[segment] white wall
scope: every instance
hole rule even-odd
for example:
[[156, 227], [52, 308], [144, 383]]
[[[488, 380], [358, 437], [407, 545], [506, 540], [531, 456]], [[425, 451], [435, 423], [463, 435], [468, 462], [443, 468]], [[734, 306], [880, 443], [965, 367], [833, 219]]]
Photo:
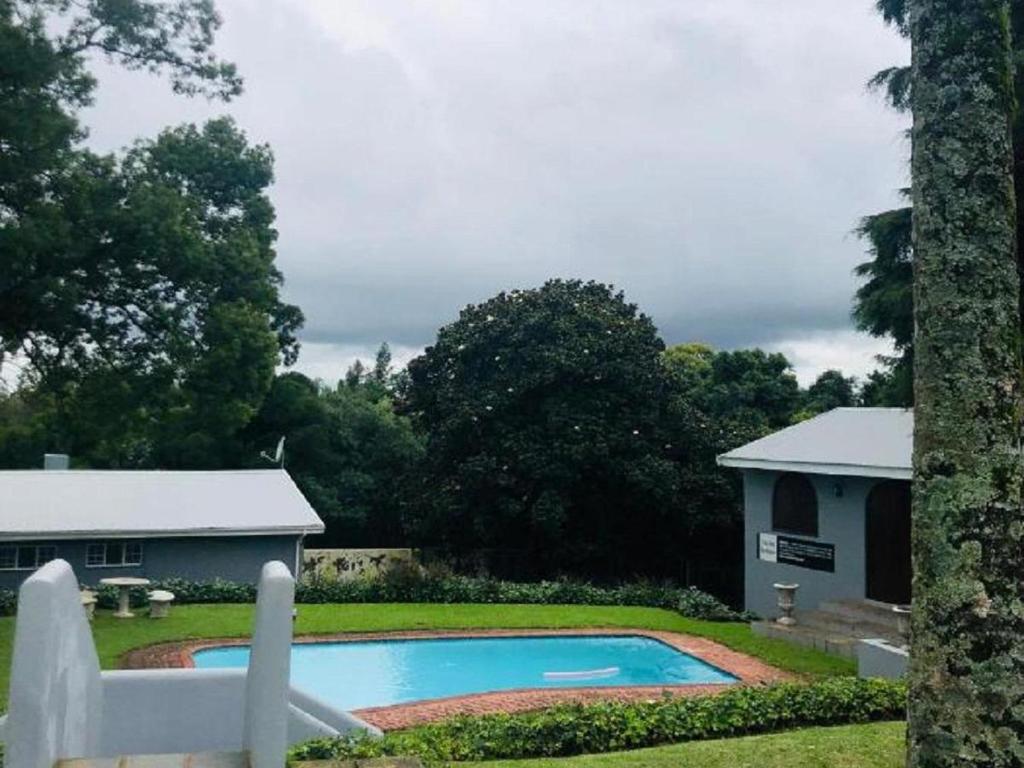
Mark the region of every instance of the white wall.
[[288, 568], [280, 560], [264, 565], [260, 579], [246, 688], [242, 737], [243, 747], [249, 751], [252, 768], [282, 768], [288, 744], [288, 700], [294, 595], [294, 581]]
[[299, 739], [337, 735], [357, 728], [380, 733], [356, 718], [289, 687], [294, 582], [287, 567], [279, 561], [265, 564], [260, 582], [249, 668], [217, 670], [183, 669], [100, 671], [92, 634], [81, 605], [77, 579], [67, 562], [56, 560], [43, 567], [25, 582], [19, 594], [8, 716], [2, 720], [2, 735], [6, 745], [6, 768], [52, 768], [56, 760], [67, 758], [115, 757], [124, 755], [248, 750], [252, 768], [284, 768], [287, 747]]
[[[777, 594], [772, 585], [777, 582], [798, 583], [797, 609], [814, 610], [821, 601], [843, 598], [864, 598], [866, 588], [865, 549], [865, 505], [870, 490], [880, 479], [806, 474], [817, 491], [819, 532], [816, 538], [795, 536], [835, 546], [835, 573], [829, 573], [786, 564], [766, 562], [758, 559], [758, 533], [772, 533], [772, 499], [775, 481], [781, 473], [772, 471], [745, 470], [744, 477], [745, 555], [745, 607], [765, 618], [777, 616]], [[836, 495], [836, 483], [842, 484], [842, 497]]]
[[9, 768], [52, 768], [55, 761], [62, 758], [94, 756], [98, 746], [102, 713], [102, 688], [99, 665], [89, 625], [80, 603], [78, 582], [70, 566], [64, 560], [54, 560], [39, 569], [22, 586], [19, 595], [10, 684], [9, 712], [4, 731], [6, 743], [5, 766]]

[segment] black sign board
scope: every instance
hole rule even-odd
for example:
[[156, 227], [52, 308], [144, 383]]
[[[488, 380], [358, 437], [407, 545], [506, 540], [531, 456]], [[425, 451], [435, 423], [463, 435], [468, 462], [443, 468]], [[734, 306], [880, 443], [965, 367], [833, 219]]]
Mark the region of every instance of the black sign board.
[[777, 534], [769, 534], [761, 533], [759, 537], [759, 559], [771, 562], [783, 563], [809, 569], [833, 573], [835, 569], [835, 545]]

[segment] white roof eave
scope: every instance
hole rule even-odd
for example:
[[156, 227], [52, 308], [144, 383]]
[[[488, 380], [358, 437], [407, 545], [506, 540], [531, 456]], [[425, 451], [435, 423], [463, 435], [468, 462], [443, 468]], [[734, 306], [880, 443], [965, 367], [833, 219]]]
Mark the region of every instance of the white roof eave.
[[59, 531], [0, 531], [0, 541], [59, 540], [78, 540], [91, 538], [100, 539], [106, 538], [127, 539], [177, 538], [248, 536], [303, 536], [323, 533], [325, 529], [323, 525], [305, 527], [234, 529], [189, 529], [142, 531], [104, 529], [100, 530]]
[[891, 479], [912, 480], [912, 469], [904, 467], [863, 465], [832, 463], [754, 459], [725, 454], [717, 457], [717, 463], [721, 466], [744, 469], [754, 469], [772, 471], [788, 471], [827, 475], [873, 477]]

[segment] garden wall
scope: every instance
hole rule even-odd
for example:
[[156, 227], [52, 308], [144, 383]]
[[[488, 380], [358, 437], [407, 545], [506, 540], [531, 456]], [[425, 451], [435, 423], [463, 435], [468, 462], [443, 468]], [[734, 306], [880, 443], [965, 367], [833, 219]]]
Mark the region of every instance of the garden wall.
[[410, 563], [415, 562], [414, 550], [407, 548], [362, 548], [360, 549], [305, 549], [303, 560], [303, 573], [308, 576], [315, 574], [320, 577], [331, 578], [344, 581], [362, 577], [376, 577], [381, 575], [396, 563]]

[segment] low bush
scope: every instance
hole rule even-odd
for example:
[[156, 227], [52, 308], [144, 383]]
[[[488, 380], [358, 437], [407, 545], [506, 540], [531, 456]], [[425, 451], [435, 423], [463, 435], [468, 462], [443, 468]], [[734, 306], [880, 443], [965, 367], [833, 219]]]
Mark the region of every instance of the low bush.
[[388, 602], [513, 604], [556, 604], [653, 607], [679, 611], [683, 615], [691, 618], [720, 621], [741, 621], [749, 619], [751, 615], [735, 611], [714, 597], [695, 588], [681, 588], [672, 585], [641, 581], [610, 587], [566, 580], [531, 582], [513, 582], [484, 577], [461, 576], [442, 570], [400, 566], [391, 569], [380, 577], [345, 581], [316, 577], [305, 581], [297, 587], [296, 600], [301, 603], [365, 603]]
[[[256, 585], [217, 580], [206, 582], [189, 581], [181, 579], [167, 579], [153, 582], [149, 587], [131, 589], [131, 601], [133, 605], [140, 606], [146, 604], [148, 592], [157, 589], [171, 591], [175, 596], [175, 601], [180, 604], [225, 603], [254, 603], [256, 598]], [[117, 587], [101, 586], [95, 590], [97, 595], [97, 605], [102, 608], [116, 608], [119, 591]]]
[[290, 752], [290, 760], [361, 758], [402, 755], [419, 757], [429, 764], [465, 761], [565, 756], [634, 749], [684, 741], [726, 737], [818, 725], [834, 725], [901, 718], [905, 716], [906, 688], [903, 682], [838, 678], [809, 685], [786, 684], [764, 687], [736, 687], [715, 695], [692, 697], [668, 697], [652, 702], [627, 703], [614, 701], [581, 705], [566, 705], [531, 713], [469, 716], [386, 734], [380, 740], [361, 736], [316, 740], [297, 746]]
[[[344, 581], [315, 577], [297, 584], [295, 600], [299, 603], [386, 603], [390, 602], [516, 604], [557, 604], [654, 607], [675, 610], [690, 618], [718, 621], [743, 621], [751, 616], [733, 610], [712, 596], [694, 588], [684, 588], [641, 581], [607, 588], [573, 581], [514, 582], [409, 568], [395, 568], [381, 576]], [[132, 605], [145, 605], [147, 592], [152, 589], [164, 589], [174, 593], [177, 604], [204, 603], [250, 603], [255, 601], [256, 590], [253, 585], [217, 580], [205, 582], [169, 579], [156, 581], [149, 588], [139, 588], [132, 591]], [[96, 591], [100, 608], [115, 608], [117, 601], [117, 588], [101, 587]], [[0, 591], [0, 615], [14, 614], [17, 595], [13, 592]]]

